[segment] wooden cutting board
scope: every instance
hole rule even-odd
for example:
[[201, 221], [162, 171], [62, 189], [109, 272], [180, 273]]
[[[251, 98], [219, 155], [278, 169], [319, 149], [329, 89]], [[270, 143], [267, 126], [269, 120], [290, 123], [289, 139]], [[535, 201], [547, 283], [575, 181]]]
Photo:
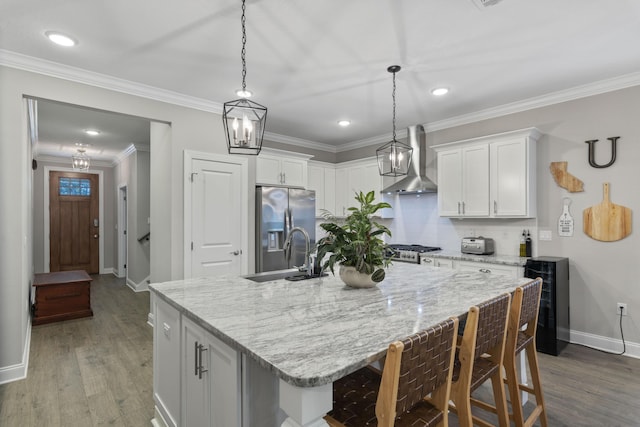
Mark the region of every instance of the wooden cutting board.
[[611, 203], [609, 195], [609, 183], [603, 183], [603, 200], [600, 204], [587, 208], [583, 212], [583, 219], [584, 233], [596, 240], [608, 242], [620, 240], [626, 237], [631, 233], [632, 223], [631, 209], [617, 204]]

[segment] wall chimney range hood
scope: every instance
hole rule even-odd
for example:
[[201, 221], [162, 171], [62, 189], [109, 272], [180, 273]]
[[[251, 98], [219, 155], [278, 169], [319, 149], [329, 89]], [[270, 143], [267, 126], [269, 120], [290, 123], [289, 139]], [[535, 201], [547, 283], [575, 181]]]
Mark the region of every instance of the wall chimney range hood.
[[413, 149], [412, 160], [408, 175], [404, 177], [400, 180], [382, 190], [382, 193], [412, 194], [437, 192], [437, 185], [430, 179], [426, 176], [426, 170], [428, 163], [433, 157], [426, 154], [433, 149], [427, 147], [426, 140], [426, 134], [423, 125], [416, 125], [414, 126], [409, 126], [407, 130], [407, 144]]

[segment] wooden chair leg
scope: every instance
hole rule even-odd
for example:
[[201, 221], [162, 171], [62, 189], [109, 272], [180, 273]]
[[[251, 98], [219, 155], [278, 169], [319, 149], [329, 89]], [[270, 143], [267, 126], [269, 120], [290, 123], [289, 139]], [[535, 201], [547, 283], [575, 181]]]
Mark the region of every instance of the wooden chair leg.
[[539, 367], [536, 349], [534, 345], [529, 345], [526, 349], [526, 354], [532, 380], [536, 402], [536, 405], [541, 408], [539, 418], [542, 427], [548, 427], [548, 424], [546, 410], [539, 373]]
[[493, 392], [499, 424], [500, 427], [510, 427], [509, 415], [505, 393], [504, 388], [504, 380], [501, 368], [491, 378]]
[[510, 357], [509, 360], [505, 360], [505, 366], [506, 378], [512, 409], [513, 417], [516, 427], [522, 427], [524, 424], [524, 417], [520, 392], [519, 381], [517, 367], [517, 358]]

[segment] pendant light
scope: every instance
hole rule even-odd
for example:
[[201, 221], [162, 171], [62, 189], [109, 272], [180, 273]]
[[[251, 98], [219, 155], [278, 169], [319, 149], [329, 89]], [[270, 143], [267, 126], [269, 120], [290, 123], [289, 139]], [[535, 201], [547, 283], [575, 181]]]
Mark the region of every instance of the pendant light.
[[411, 164], [413, 149], [409, 146], [396, 140], [396, 101], [395, 97], [396, 89], [396, 73], [400, 71], [401, 67], [397, 65], [387, 67], [387, 71], [393, 74], [393, 136], [392, 140], [377, 149], [376, 154], [380, 176], [390, 176], [394, 177], [407, 175]]
[[72, 163], [73, 169], [78, 170], [88, 170], [90, 165], [90, 159], [88, 155], [86, 155], [84, 148], [77, 148], [77, 154], [72, 156]]
[[242, 66], [242, 89], [236, 92], [240, 99], [235, 100], [224, 103], [223, 116], [223, 124], [226, 136], [228, 150], [229, 154], [239, 154], [258, 155], [261, 150], [265, 127], [267, 111], [267, 108], [255, 102], [246, 99], [251, 96], [251, 92], [246, 90], [246, 72], [245, 47], [246, 43], [245, 14], [245, 0], [243, 0], [241, 21], [242, 25], [242, 48], [241, 52]]

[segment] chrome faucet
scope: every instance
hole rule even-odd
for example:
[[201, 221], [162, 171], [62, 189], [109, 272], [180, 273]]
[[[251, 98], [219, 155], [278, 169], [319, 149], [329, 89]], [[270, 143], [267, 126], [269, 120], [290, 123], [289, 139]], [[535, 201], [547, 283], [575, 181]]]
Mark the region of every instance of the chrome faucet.
[[300, 227], [293, 227], [290, 231], [285, 242], [283, 247], [285, 256], [288, 262], [291, 257], [291, 243], [292, 237], [295, 232], [299, 232], [303, 234], [305, 241], [305, 257], [304, 255], [305, 264], [304, 266], [298, 267], [299, 271], [306, 271], [306, 274], [310, 276], [313, 274], [313, 267], [310, 261], [310, 239], [308, 234], [306, 230]]

